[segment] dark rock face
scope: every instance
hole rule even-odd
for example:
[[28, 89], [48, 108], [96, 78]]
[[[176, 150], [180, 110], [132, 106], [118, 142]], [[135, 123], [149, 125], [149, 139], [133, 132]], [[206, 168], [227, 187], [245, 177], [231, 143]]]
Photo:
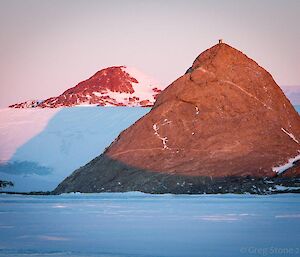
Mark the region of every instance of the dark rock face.
[[191, 68], [190, 66], [185, 73], [186, 74], [191, 73], [193, 70], [192, 66]]
[[13, 182], [9, 181], [6, 181], [0, 180], [0, 189], [3, 188], [9, 187], [13, 187], [14, 186]]
[[[161, 194], [165, 193], [182, 194], [201, 194], [224, 193], [233, 193], [240, 194], [245, 192], [255, 194], [269, 194], [281, 192], [285, 193], [289, 192], [300, 192], [300, 178], [285, 178], [281, 176], [272, 178], [250, 177], [252, 176], [240, 177], [236, 176], [226, 177], [190, 176], [176, 175], [172, 175], [161, 172], [153, 172], [129, 166], [121, 162], [111, 159], [103, 154], [93, 160], [85, 166], [77, 170], [69, 177], [64, 180], [52, 193], [56, 194], [74, 192], [96, 193], [103, 192], [116, 192], [139, 191], [147, 193]], [[280, 190], [277, 189], [277, 186], [281, 186]]]
[[187, 193], [248, 192], [258, 193], [275, 192], [271, 185], [297, 185], [300, 174], [300, 168], [297, 162], [300, 158], [300, 117], [273, 79], [271, 75], [255, 62], [239, 51], [223, 43], [207, 50], [198, 56], [189, 72], [176, 80], [160, 94], [154, 106], [150, 112], [122, 133], [118, 137], [103, 154], [75, 172], [58, 186], [54, 193], [77, 191], [84, 192], [117, 191], [131, 191], [135, 190], [154, 193]]

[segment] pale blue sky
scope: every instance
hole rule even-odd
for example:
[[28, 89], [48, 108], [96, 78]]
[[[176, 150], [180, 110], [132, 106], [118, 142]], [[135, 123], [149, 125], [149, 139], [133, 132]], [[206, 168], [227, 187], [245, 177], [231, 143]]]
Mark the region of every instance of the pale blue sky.
[[94, 74], [98, 70], [109, 66], [118, 65], [134, 66], [167, 85], [185, 72], [199, 53], [217, 43], [218, 38], [223, 38], [225, 42], [239, 49], [255, 60], [269, 71], [280, 85], [300, 85], [300, 31], [299, 26], [300, 0], [251, 0], [247, 1], [227, 0], [184, 1], [176, 0], [109, 0], [105, 1], [71, 0], [0, 0], [0, 85], [1, 89], [0, 106], [33, 98], [46, 98], [57, 94]]

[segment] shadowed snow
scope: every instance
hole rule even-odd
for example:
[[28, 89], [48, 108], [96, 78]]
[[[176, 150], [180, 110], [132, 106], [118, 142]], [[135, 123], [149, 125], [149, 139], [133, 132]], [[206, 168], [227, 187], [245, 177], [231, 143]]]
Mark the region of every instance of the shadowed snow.
[[0, 110], [0, 160], [2, 160], [0, 167], [0, 179], [5, 180], [13, 181], [15, 186], [8, 189], [14, 191], [39, 191], [52, 190], [67, 176], [77, 168], [85, 164], [98, 155], [116, 138], [121, 131], [125, 129], [149, 111], [149, 108], [133, 107], [74, 107], [72, 108], [48, 109], [8, 109]]

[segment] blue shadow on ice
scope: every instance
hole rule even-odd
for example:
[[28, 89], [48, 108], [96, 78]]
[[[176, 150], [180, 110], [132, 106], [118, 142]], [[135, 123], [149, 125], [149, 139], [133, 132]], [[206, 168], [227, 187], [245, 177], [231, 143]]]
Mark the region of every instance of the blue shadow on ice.
[[54, 115], [49, 121], [44, 130], [17, 149], [15, 153], [8, 163], [0, 166], [0, 179], [14, 181], [15, 187], [10, 190], [17, 191], [25, 191], [52, 190], [63, 179], [70, 174], [76, 169], [84, 165], [96, 156], [100, 155], [103, 151], [118, 135], [122, 131], [131, 125], [137, 120], [149, 112], [150, 108], [116, 107], [76, 107], [72, 108], [63, 108]]

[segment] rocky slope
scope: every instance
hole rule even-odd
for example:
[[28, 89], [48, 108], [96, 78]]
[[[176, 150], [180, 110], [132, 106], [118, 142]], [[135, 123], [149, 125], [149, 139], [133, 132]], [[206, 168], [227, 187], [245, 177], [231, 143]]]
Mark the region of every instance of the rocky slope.
[[140, 191], [154, 193], [193, 193], [240, 192], [260, 193], [277, 192], [278, 185], [287, 187], [287, 190], [299, 190], [300, 167], [299, 163], [300, 119], [296, 111], [268, 72], [241, 52], [225, 44], [221, 43], [205, 51], [198, 56], [186, 74], [176, 80], [160, 94], [154, 106], [150, 112], [126, 130], [108, 147], [104, 153], [76, 171], [59, 185], [53, 193], [59, 193], [76, 191], [83, 192], [122, 191]]
[[38, 101], [32, 100], [12, 105], [8, 107], [15, 108], [32, 108], [36, 107], [47, 108], [55, 108], [67, 106], [91, 105], [108, 106], [140, 106], [144, 107], [153, 106], [154, 103], [157, 96], [161, 91], [161, 89], [157, 82], [152, 79], [141, 72], [134, 68], [129, 68], [125, 66], [114, 66], [99, 71], [87, 80], [81, 82], [74, 87], [67, 90], [57, 97], [52, 97], [43, 101]]
[[19, 108], [21, 109], [34, 108], [38, 107], [43, 101], [44, 100], [30, 100], [23, 102], [11, 105], [11, 106], [8, 107], [12, 108]]

